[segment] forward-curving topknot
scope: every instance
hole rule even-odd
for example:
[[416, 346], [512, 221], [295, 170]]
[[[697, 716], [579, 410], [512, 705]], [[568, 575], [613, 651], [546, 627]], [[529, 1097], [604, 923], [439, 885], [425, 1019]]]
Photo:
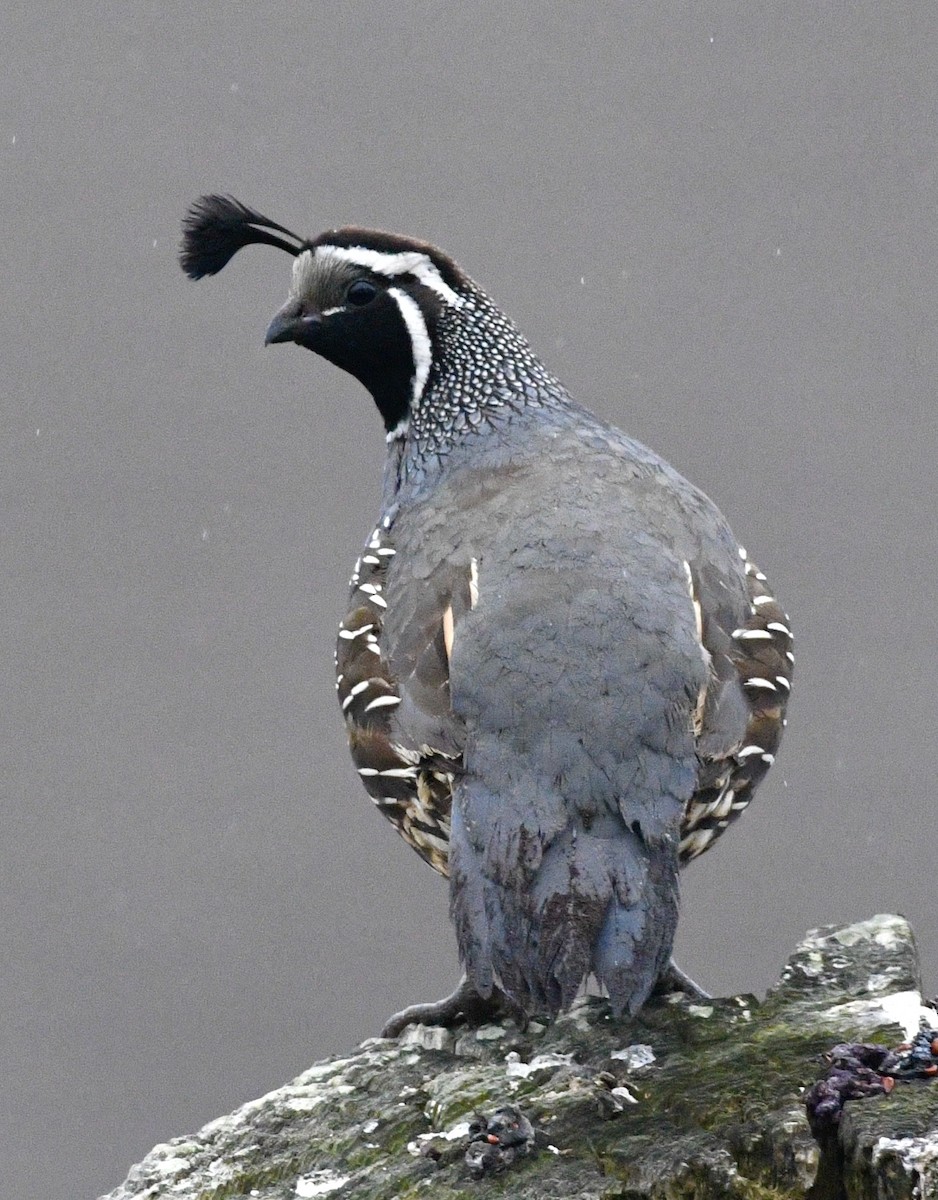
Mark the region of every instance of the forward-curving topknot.
[[197, 279], [220, 272], [236, 252], [245, 246], [256, 243], [272, 245], [297, 257], [310, 244], [289, 230], [229, 196], [210, 194], [201, 197], [190, 206], [183, 223], [183, 239], [179, 257], [182, 268], [190, 278]]

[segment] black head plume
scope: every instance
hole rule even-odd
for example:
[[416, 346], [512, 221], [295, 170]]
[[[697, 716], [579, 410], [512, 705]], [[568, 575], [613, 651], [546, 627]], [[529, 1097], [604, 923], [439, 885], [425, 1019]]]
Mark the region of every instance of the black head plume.
[[201, 197], [190, 206], [183, 223], [183, 239], [180, 251], [180, 264], [190, 278], [196, 279], [219, 273], [238, 250], [250, 244], [259, 243], [273, 245], [297, 257], [309, 245], [304, 239], [229, 196], [213, 194]]

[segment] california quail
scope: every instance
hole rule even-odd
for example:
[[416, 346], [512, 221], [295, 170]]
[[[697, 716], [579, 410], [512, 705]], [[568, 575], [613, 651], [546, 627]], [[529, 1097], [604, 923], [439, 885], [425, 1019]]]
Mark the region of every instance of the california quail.
[[372, 394], [386, 427], [388, 448], [382, 510], [352, 575], [350, 608], [338, 631], [337, 686], [354, 762], [370, 797], [419, 855], [450, 880], [451, 912], [468, 981], [449, 1003], [420, 1012], [441, 1017], [502, 992], [522, 1013], [554, 1014], [568, 1006], [591, 975], [607, 990], [614, 1014], [638, 1009], [668, 967], [678, 912], [678, 869], [710, 846], [749, 803], [779, 745], [794, 662], [788, 618], [710, 500], [650, 450], [576, 405], [493, 301], [443, 252], [419, 240], [358, 228], [342, 228], [306, 241], [231, 198], [214, 195], [199, 199], [186, 215], [181, 263], [192, 279], [219, 272], [238, 249], [253, 242], [275, 245], [295, 256], [289, 299], [270, 322], [267, 343], [295, 341], [356, 376]]

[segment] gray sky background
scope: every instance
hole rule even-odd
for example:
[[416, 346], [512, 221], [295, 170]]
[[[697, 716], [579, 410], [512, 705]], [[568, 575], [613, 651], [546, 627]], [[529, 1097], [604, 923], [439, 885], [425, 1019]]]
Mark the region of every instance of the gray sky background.
[[914, 921], [932, 990], [938, 985], [934, 819], [938, 557], [936, 490], [938, 23], [931, 0], [907, 3], [453, 3], [56, 5], [40, 0], [6, 16], [0, 68], [4, 397], [0, 446], [3, 680], [0, 839], [0, 1192], [7, 1196], [92, 1197], [115, 1185], [146, 1150], [293, 1076], [317, 1057], [353, 1046], [403, 1003], [440, 996], [458, 977], [445, 888], [374, 812], [348, 762], [333, 690], [331, 649], [351, 567], [376, 510], [384, 445], [377, 414], [354, 382], [298, 348], [262, 349], [265, 325], [286, 294], [289, 259], [262, 247], [243, 253], [217, 281], [187, 283], [174, 259], [186, 203], [205, 190], [226, 190], [303, 233], [355, 221], [425, 236], [447, 248], [501, 302], [576, 396], [664, 454], [717, 501], [790, 610], [799, 652], [790, 727], [778, 764], [744, 820], [685, 877], [681, 962], [715, 991], [763, 990], [806, 927], [898, 909]]

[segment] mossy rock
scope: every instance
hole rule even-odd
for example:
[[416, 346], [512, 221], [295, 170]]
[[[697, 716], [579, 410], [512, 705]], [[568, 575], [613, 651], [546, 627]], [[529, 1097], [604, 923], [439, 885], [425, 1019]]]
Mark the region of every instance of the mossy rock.
[[[602, 999], [584, 999], [556, 1022], [519, 1031], [512, 1023], [454, 1032], [416, 1027], [397, 1040], [369, 1039], [354, 1054], [320, 1062], [285, 1086], [213, 1122], [194, 1135], [157, 1146], [105, 1200], [292, 1200], [318, 1196], [379, 1200], [511, 1197], [515, 1200], [704, 1200], [709, 1197], [770, 1198], [814, 1196], [815, 1200], [897, 1197], [938, 1200], [938, 1084], [919, 1082], [899, 1086], [888, 1096], [848, 1103], [837, 1146], [822, 1158], [805, 1119], [801, 1093], [822, 1073], [822, 1052], [834, 1043], [855, 1040], [895, 1043], [914, 1030], [922, 1013], [918, 964], [911, 930], [901, 917], [880, 916], [861, 923], [812, 931], [796, 949], [765, 1002], [743, 995], [696, 1004], [677, 994], [654, 1001], [634, 1018], [613, 1020]], [[490, 1112], [507, 1104], [519, 1106], [538, 1131], [537, 1150], [500, 1174], [471, 1179], [464, 1161], [469, 1121], [476, 1110]]]

